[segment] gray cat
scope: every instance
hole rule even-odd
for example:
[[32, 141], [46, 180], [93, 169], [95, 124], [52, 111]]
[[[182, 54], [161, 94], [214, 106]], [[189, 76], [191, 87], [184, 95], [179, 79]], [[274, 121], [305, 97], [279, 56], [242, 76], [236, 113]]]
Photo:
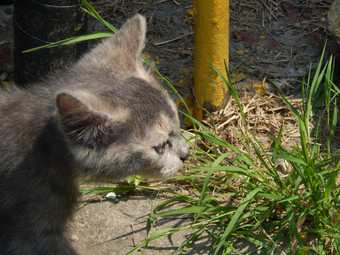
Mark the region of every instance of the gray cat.
[[167, 92], [143, 66], [140, 56], [144, 46], [146, 23], [142, 16], [136, 15], [125, 23], [120, 31], [116, 35], [105, 40], [83, 57], [72, 67], [28, 89], [11, 88], [0, 92], [0, 254], [37, 255], [35, 254], [53, 255], [76, 254], [64, 236], [65, 226], [75, 208], [78, 196], [78, 180], [84, 176], [98, 181], [119, 179], [136, 174], [148, 177], [166, 177], [174, 174], [188, 157], [188, 147], [181, 136], [177, 111]]

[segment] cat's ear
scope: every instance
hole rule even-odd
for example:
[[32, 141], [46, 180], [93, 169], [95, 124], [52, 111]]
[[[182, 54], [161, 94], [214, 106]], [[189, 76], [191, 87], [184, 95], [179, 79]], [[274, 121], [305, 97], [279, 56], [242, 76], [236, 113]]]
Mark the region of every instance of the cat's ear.
[[117, 33], [113, 36], [109, 38], [105, 39], [90, 52], [84, 60], [84, 64], [90, 62], [97, 66], [102, 66], [106, 68], [118, 68], [130, 71], [136, 71], [140, 62], [142, 51], [144, 47], [145, 43], [146, 29], [146, 22], [144, 17], [138, 14], [137, 14], [126, 22]]
[[146, 33], [146, 21], [144, 17], [138, 14], [137, 14], [126, 22], [121, 28], [119, 32], [114, 36], [114, 45], [118, 51], [122, 54], [122, 57], [128, 58], [135, 63], [141, 56], [142, 50], [144, 49]]
[[97, 112], [93, 110], [84, 103], [75, 97], [66, 93], [62, 93], [57, 95], [56, 104], [60, 118], [62, 129], [65, 134], [72, 142], [76, 144], [81, 145], [88, 147], [93, 147], [98, 144], [107, 142], [107, 136], [109, 127], [107, 126], [108, 118], [104, 113]]

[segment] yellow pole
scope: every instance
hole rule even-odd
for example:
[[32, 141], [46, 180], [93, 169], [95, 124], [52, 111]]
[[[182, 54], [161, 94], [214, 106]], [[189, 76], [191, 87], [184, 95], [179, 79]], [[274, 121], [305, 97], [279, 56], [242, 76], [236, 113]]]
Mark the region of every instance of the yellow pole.
[[227, 89], [217, 74], [211, 67], [208, 60], [223, 73], [225, 68], [224, 63], [224, 59], [228, 64], [229, 58], [229, 0], [194, 0], [194, 8], [193, 6], [194, 17], [194, 86], [196, 98], [194, 117], [198, 120], [202, 120], [202, 108], [205, 108], [210, 111], [223, 107], [227, 101]]

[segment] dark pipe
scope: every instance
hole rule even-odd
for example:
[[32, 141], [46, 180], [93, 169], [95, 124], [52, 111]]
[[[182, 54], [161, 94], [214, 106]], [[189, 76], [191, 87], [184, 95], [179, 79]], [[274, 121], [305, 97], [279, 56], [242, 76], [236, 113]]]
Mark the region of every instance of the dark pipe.
[[13, 18], [14, 30], [14, 46], [13, 50], [14, 60], [14, 80], [16, 84], [23, 86], [39, 80], [44, 77], [53, 70], [67, 67], [77, 59], [86, 50], [87, 46], [85, 42], [36, 51], [28, 53], [22, 53], [22, 51], [32, 48], [72, 37], [86, 33], [87, 23], [85, 12], [80, 9], [80, 0], [14, 0], [14, 14]]

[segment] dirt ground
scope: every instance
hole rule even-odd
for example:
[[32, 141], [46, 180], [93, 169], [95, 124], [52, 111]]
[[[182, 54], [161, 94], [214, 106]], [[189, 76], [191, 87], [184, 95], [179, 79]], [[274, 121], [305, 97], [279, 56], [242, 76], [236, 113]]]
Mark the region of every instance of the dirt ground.
[[[262, 81], [266, 78], [270, 78], [291, 93], [297, 93], [303, 76], [311, 65], [317, 63], [326, 38], [328, 42], [327, 54], [339, 55], [340, 51], [335, 39], [329, 33], [327, 27], [327, 12], [332, 0], [324, 1], [302, 0], [261, 0], [255, 1], [239, 0], [230, 2], [230, 67], [234, 73], [243, 74], [237, 85], [252, 90], [252, 80]], [[193, 84], [193, 31], [192, 0], [147, 0], [143, 1], [111, 0], [97, 0], [91, 2], [101, 15], [112, 24], [118, 27], [129, 17], [138, 12], [146, 16], [148, 22], [147, 45], [144, 53], [154, 62], [159, 71], [171, 81], [184, 97], [190, 97]], [[102, 196], [87, 195], [82, 197], [79, 207], [69, 228], [69, 237], [75, 248], [83, 255], [120, 255], [125, 254], [134, 247], [145, 240], [147, 236], [147, 217], [157, 205], [167, 198], [161, 193], [132, 192], [121, 194], [114, 203]], [[10, 51], [12, 36], [11, 23], [12, 5], [0, 5], [0, 80], [10, 80], [13, 65]], [[151, 242], [145, 254], [173, 254], [189, 232], [184, 231]], [[181, 225], [191, 219], [182, 217], [176, 218], [170, 217], [156, 223], [156, 229]], [[186, 254], [209, 254], [210, 242], [207, 237], [203, 237], [202, 241]], [[105, 29], [99, 22], [89, 21], [89, 31], [96, 31]], [[246, 243], [239, 243], [239, 252], [244, 253], [250, 249]]]
[[[333, 0], [319, 1], [307, 0], [303, 1], [291, 0], [286, 1], [280, 0], [265, 0], [253, 1], [239, 0], [230, 2], [230, 68], [234, 73], [243, 75], [238, 85], [244, 87], [250, 87], [250, 80], [256, 80], [270, 79], [293, 93], [301, 86], [301, 77], [306, 74], [311, 64], [315, 65], [319, 59], [324, 43], [328, 40], [327, 54], [340, 55], [340, 47], [333, 36], [328, 32], [327, 12]], [[193, 30], [194, 26], [193, 17], [193, 0], [159, 0], [137, 1], [115, 1], [97, 0], [92, 3], [102, 16], [112, 24], [118, 27], [129, 17], [138, 12], [146, 16], [148, 23], [147, 44], [144, 52], [155, 64], [158, 70], [171, 81], [184, 97], [188, 97], [192, 94], [193, 80]], [[89, 26], [92, 31], [103, 29], [102, 25], [95, 23]]]
[[[190, 223], [192, 219], [191, 215], [171, 216], [163, 217], [155, 222], [155, 227], [148, 232], [147, 218], [155, 207], [170, 197], [163, 193], [157, 192], [147, 193], [139, 190], [123, 194], [119, 198], [114, 201], [105, 198], [105, 196], [91, 195], [87, 195], [83, 196], [80, 202], [78, 211], [75, 213], [73, 221], [69, 225], [68, 235], [71, 242], [78, 252], [83, 255], [121, 255], [126, 254], [139, 244], [146, 240], [147, 236], [158, 230], [182, 226]], [[190, 229], [177, 232], [170, 235], [159, 238], [150, 242], [147, 249], [144, 254], [149, 255], [160, 255], [179, 254], [175, 252], [192, 231]], [[211, 241], [207, 235], [202, 235], [195, 244], [186, 254], [193, 255], [206, 254], [210, 254], [211, 246]], [[254, 251], [255, 247], [241, 240], [234, 245], [242, 255], [252, 251], [256, 254], [261, 254]], [[142, 250], [141, 248], [132, 254], [141, 254]], [[175, 206], [170, 209], [178, 209], [180, 206]]]
[[[108, 200], [102, 197], [98, 201], [98, 196], [85, 196], [80, 203], [79, 209], [75, 215], [73, 222], [70, 223], [69, 232], [70, 240], [79, 253], [85, 255], [106, 255], [110, 254], [115, 255], [125, 254], [144, 241], [148, 237], [147, 218], [153, 209], [168, 197], [163, 194], [147, 194], [138, 192], [134, 192], [129, 194], [124, 194], [115, 201]], [[155, 255], [158, 254], [173, 254], [190, 232], [190, 230], [175, 233], [150, 242], [147, 250], [145, 254]], [[150, 232], [150, 234], [157, 230], [167, 228], [178, 226], [191, 221], [189, 217], [180, 216], [178, 217], [168, 217], [156, 222], [155, 227]], [[195, 247], [187, 254], [209, 254], [210, 247], [208, 238], [206, 237], [199, 241]], [[141, 249], [134, 254], [138, 254], [143, 250]]]

